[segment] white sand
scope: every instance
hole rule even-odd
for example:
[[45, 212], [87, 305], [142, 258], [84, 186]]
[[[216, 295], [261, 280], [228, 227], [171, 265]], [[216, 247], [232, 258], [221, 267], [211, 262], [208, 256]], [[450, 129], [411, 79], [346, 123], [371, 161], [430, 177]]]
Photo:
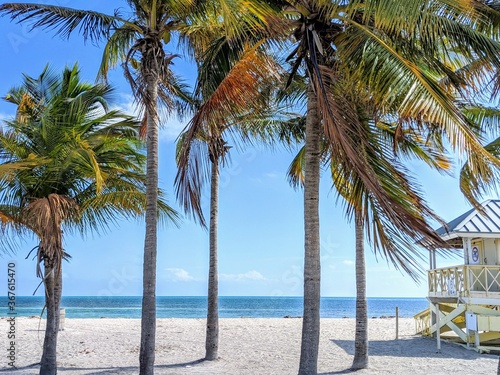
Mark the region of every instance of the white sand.
[[[300, 349], [301, 319], [266, 319], [239, 318], [235, 319], [220, 319], [220, 360], [210, 362], [199, 361], [204, 355], [205, 322], [201, 319], [159, 319], [157, 326], [156, 374], [229, 374], [240, 375], [297, 374]], [[370, 368], [355, 374], [372, 374], [496, 374], [498, 356], [475, 353], [455, 344], [443, 343], [441, 354], [436, 353], [436, 344], [433, 340], [414, 335], [414, 319], [400, 319], [400, 340], [395, 340], [395, 319], [369, 319]], [[58, 347], [58, 361], [59, 373], [70, 374], [137, 374], [140, 333], [140, 319], [66, 319], [65, 330], [60, 333]], [[347, 374], [353, 358], [354, 319], [322, 319], [318, 370], [322, 374]], [[17, 371], [7, 367], [7, 321], [4, 317], [0, 321], [1, 343], [0, 373], [17, 374], [36, 374], [42, 350], [43, 334], [43, 322], [36, 318], [18, 318], [16, 322]]]

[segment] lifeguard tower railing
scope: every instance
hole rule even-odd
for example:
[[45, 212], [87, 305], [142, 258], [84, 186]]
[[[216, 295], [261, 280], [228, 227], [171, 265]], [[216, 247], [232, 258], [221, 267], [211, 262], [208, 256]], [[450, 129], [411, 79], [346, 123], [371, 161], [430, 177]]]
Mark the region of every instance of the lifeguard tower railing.
[[430, 270], [428, 270], [428, 297], [433, 300], [460, 300], [465, 303], [486, 303], [496, 305], [500, 305], [500, 265], [461, 265]]

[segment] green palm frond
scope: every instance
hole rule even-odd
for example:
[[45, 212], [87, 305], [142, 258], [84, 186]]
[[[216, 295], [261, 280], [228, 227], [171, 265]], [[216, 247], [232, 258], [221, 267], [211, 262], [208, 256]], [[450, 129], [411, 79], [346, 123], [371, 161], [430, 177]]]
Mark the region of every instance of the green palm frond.
[[487, 137], [489, 134], [493, 134], [497, 133], [500, 128], [500, 110], [496, 107], [489, 106], [477, 104], [465, 104], [462, 108], [464, 112], [466, 117], [472, 122], [470, 123], [477, 125], [477, 130], [479, 135], [482, 136], [483, 134]]
[[[6, 121], [4, 129], [0, 133], [0, 202], [6, 207], [17, 207], [20, 213], [14, 227], [34, 231], [41, 241], [51, 241], [52, 233], [45, 230], [41, 222], [34, 222], [30, 219], [38, 209], [56, 207], [56, 203], [73, 202], [70, 210], [49, 211], [61, 218], [55, 221], [69, 229], [74, 228], [91, 231], [106, 228], [119, 218], [138, 217], [145, 211], [145, 157], [142, 143], [137, 137], [140, 123], [117, 110], [108, 110], [108, 99], [112, 91], [108, 85], [102, 84], [90, 85], [80, 81], [78, 67], [66, 68], [48, 87], [44, 84], [49, 79], [45, 70], [39, 78], [25, 77], [24, 94], [31, 97], [30, 103], [40, 109], [36, 112], [26, 112], [22, 120]], [[158, 214], [161, 219], [178, 220], [177, 214], [160, 197]], [[58, 262], [62, 255], [54, 250], [58, 247], [47, 242], [39, 251]], [[40, 214], [40, 219], [48, 217]], [[58, 198], [51, 201], [51, 196]]]
[[421, 249], [414, 240], [423, 236], [430, 239], [434, 247], [445, 248], [444, 244], [434, 232], [428, 223], [430, 219], [438, 219], [422, 198], [422, 193], [418, 189], [418, 184], [408, 176], [408, 172], [393, 158], [387, 154], [369, 156], [370, 152], [364, 154], [371, 160], [372, 168], [384, 194], [384, 198], [390, 200], [393, 208], [397, 206], [397, 210], [388, 210], [384, 201], [380, 202], [379, 198], [371, 194], [362, 179], [354, 173], [345, 170], [333, 160], [331, 161], [332, 179], [336, 188], [336, 192], [345, 199], [348, 218], [357, 212], [363, 217], [367, 238], [373, 245], [373, 251], [417, 280], [422, 273], [420, 261], [422, 257]]
[[178, 143], [177, 156], [178, 171], [175, 181], [177, 197], [185, 211], [204, 224], [200, 201], [202, 188], [209, 179], [211, 169], [206, 160], [220, 160], [224, 162], [228, 149], [222, 133], [238, 132], [239, 135], [248, 135], [252, 132], [242, 130], [241, 123], [245, 121], [249, 124], [256, 118], [263, 119], [268, 108], [267, 98], [262, 94], [278, 77], [276, 71], [277, 66], [259, 50], [259, 44], [249, 47], [244, 45], [229, 54], [224, 53], [228, 50], [227, 39], [214, 41], [213, 50], [208, 51], [200, 68], [197, 89], [201, 103]]
[[446, 150], [440, 139], [435, 139], [431, 137], [427, 137], [412, 129], [405, 129], [399, 124], [389, 123], [382, 121], [376, 123], [377, 128], [381, 131], [380, 136], [380, 141], [393, 149], [396, 156], [396, 154], [401, 158], [415, 158], [424, 162], [432, 168], [441, 173], [448, 173], [451, 171], [453, 164], [450, 158], [447, 154]]
[[[471, 161], [472, 157], [469, 157], [460, 171], [460, 189], [467, 199], [476, 207], [480, 206], [479, 199], [486, 194], [498, 191], [498, 183], [500, 176], [500, 170], [495, 164], [485, 165], [481, 168], [477, 168]], [[463, 106], [463, 110], [468, 119], [476, 126], [476, 131], [485, 138], [489, 139], [493, 138], [493, 140], [486, 144], [483, 148], [495, 159], [500, 160], [500, 138], [498, 138], [498, 131], [500, 122], [500, 113], [497, 108], [469, 103]]]
[[293, 159], [291, 163], [287, 172], [288, 180], [292, 187], [297, 188], [303, 186], [305, 178], [304, 174], [305, 162], [305, 147], [302, 147]]
[[267, 110], [256, 112], [247, 113], [236, 119], [236, 122], [227, 124], [232, 128], [230, 134], [234, 143], [239, 148], [240, 142], [238, 140], [243, 140], [243, 147], [256, 144], [273, 149], [280, 147], [290, 150], [295, 150], [296, 147], [302, 145], [305, 139], [305, 117], [289, 111], [289, 108], [271, 106]]
[[376, 69], [364, 72], [368, 78], [367, 82], [371, 89], [378, 93], [386, 92], [387, 96], [382, 96], [382, 100], [379, 105], [385, 107], [383, 103], [396, 104], [402, 121], [410, 121], [415, 118], [423, 129], [424, 123], [427, 128], [437, 127], [441, 130], [443, 135], [448, 136], [448, 142], [460, 153], [469, 155], [468, 161], [473, 169], [479, 171], [487, 169], [489, 164], [498, 164], [498, 160], [493, 159], [490, 154], [485, 151], [481, 144], [481, 140], [473, 130], [473, 125], [462, 113], [459, 107], [454, 104], [454, 97], [442, 89], [432, 76], [413, 64], [407, 65], [402, 59], [397, 59], [394, 66], [390, 64], [391, 56], [395, 51], [390, 52], [377, 49], [377, 53], [369, 52]]
[[210, 161], [208, 147], [208, 143], [197, 138], [193, 139], [188, 143], [186, 141], [186, 135], [184, 132], [178, 139], [176, 156], [178, 165], [181, 165], [181, 158], [183, 158], [182, 165], [178, 170], [175, 181], [176, 196], [184, 211], [190, 215], [205, 228], [206, 224], [201, 205], [201, 195], [203, 188], [209, 180], [210, 172]]
[[[88, 190], [86, 193], [86, 198], [81, 205], [82, 214], [76, 223], [76, 226], [82, 235], [86, 235], [90, 227], [97, 232], [107, 232], [111, 224], [116, 224], [119, 219], [127, 218], [143, 218], [146, 207], [145, 195], [145, 191], [138, 191], [134, 189], [127, 190], [125, 185], [125, 189], [106, 189], [98, 194], [89, 195]], [[162, 197], [162, 193], [160, 192], [158, 203], [158, 217], [163, 224], [173, 224], [179, 227], [180, 221], [178, 213], [168, 205], [167, 201]]]
[[[21, 4], [7, 3], [0, 5], [0, 12], [9, 15], [11, 19], [19, 23], [26, 23], [31, 25], [32, 29], [40, 27], [44, 29], [53, 30], [64, 38], [68, 38], [75, 30], [82, 34], [84, 38], [95, 42], [106, 38], [111, 30], [117, 27], [118, 20], [117, 16], [110, 16], [102, 13], [86, 10], [79, 10], [63, 7], [39, 4]], [[136, 29], [138, 27], [123, 20], [119, 20]]]
[[[114, 31], [107, 40], [104, 50], [98, 74], [98, 77], [106, 81], [109, 70], [115, 68], [120, 62], [125, 60], [128, 52], [133, 44], [138, 35], [135, 29], [127, 27], [121, 27]], [[138, 64], [138, 62], [134, 62], [134, 64]]]

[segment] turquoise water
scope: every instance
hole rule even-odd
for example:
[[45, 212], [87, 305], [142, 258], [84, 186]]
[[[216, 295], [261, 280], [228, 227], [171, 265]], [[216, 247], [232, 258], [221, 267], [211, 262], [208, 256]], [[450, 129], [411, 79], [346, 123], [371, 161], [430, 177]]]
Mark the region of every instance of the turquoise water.
[[[302, 297], [219, 297], [219, 317], [224, 318], [247, 317], [264, 318], [280, 318], [286, 316], [301, 316], [303, 305]], [[66, 317], [71, 318], [141, 318], [141, 297], [136, 296], [128, 297], [70, 297], [62, 297], [61, 307], [66, 308]], [[162, 297], [157, 297], [157, 318], [206, 318], [207, 297]], [[428, 301], [424, 298], [368, 298], [368, 305], [369, 317], [394, 316], [396, 307], [399, 307], [399, 317], [410, 317], [428, 307]], [[324, 297], [321, 301], [321, 316], [325, 318], [355, 317], [355, 298]], [[24, 297], [20, 296], [16, 298], [16, 316], [40, 316], [45, 302], [43, 297]], [[0, 316], [7, 316], [7, 297], [0, 297]]]

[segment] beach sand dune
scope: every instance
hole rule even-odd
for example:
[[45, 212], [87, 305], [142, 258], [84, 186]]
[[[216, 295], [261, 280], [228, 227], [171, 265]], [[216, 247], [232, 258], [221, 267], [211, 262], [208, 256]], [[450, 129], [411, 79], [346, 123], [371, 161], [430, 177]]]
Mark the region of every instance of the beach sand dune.
[[[238, 375], [297, 374], [300, 351], [301, 319], [295, 318], [284, 319], [238, 318], [220, 320], [220, 360], [209, 362], [201, 360], [204, 355], [205, 323], [203, 319], [158, 319], [157, 327], [156, 374], [231, 374]], [[434, 340], [414, 335], [414, 319], [400, 319], [399, 340], [395, 340], [395, 318], [369, 320], [370, 355], [370, 368], [355, 373], [360, 375], [375, 374], [426, 374], [496, 374], [498, 356], [479, 354], [454, 344], [443, 343], [441, 353], [436, 353], [436, 344]], [[60, 332], [58, 347], [58, 365], [60, 374], [137, 374], [140, 336], [140, 319], [66, 319], [64, 331]], [[346, 374], [352, 362], [354, 348], [354, 319], [322, 319], [319, 370], [321, 374]], [[0, 374], [37, 374], [42, 349], [44, 322], [36, 318], [17, 318], [16, 323], [16, 370], [7, 366], [7, 354], [0, 357]], [[8, 346], [7, 332], [8, 326], [7, 318], [0, 319], [0, 332], [5, 332], [2, 341], [5, 347], [0, 352], [6, 353]]]

